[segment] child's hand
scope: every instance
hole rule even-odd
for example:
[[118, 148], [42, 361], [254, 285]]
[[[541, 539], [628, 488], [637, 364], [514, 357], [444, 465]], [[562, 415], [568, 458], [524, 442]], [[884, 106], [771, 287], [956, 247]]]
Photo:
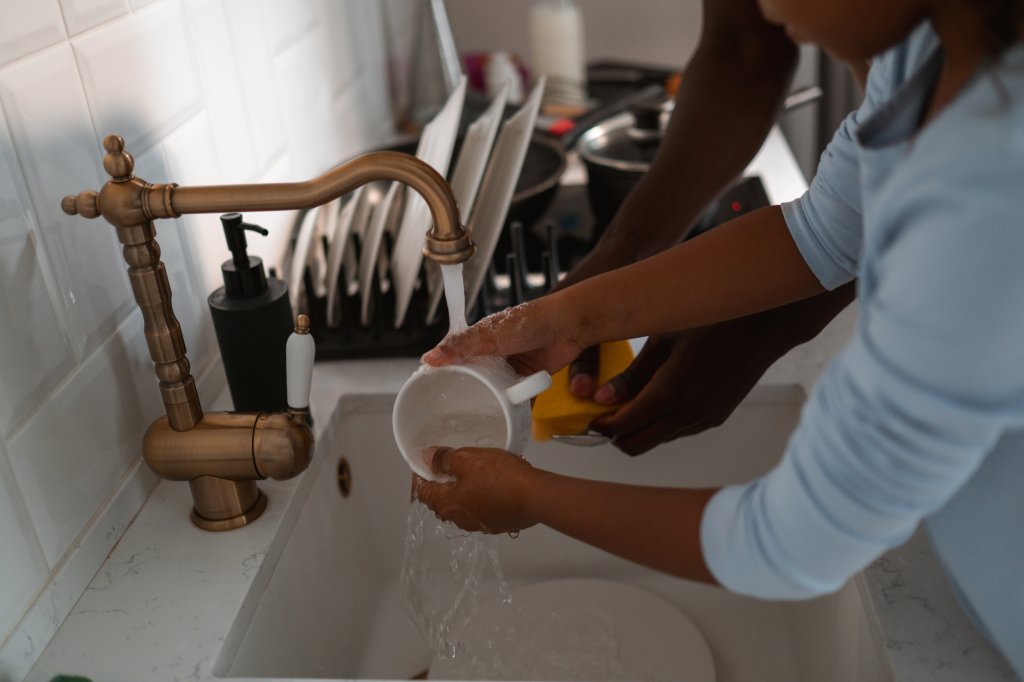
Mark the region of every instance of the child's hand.
[[421, 359], [428, 365], [437, 366], [456, 364], [475, 356], [504, 356], [521, 375], [541, 370], [554, 373], [576, 358], [584, 346], [578, 341], [573, 317], [561, 304], [557, 296], [552, 295], [493, 314], [463, 331], [448, 335]]
[[430, 482], [414, 475], [414, 496], [426, 505], [442, 520], [452, 522], [465, 530], [495, 534], [517, 532], [535, 524], [536, 520], [529, 518], [525, 509], [530, 477], [537, 472], [525, 459], [503, 450], [487, 448], [458, 448], [434, 447], [426, 451], [425, 458], [432, 471], [454, 477], [453, 481], [442, 483]]

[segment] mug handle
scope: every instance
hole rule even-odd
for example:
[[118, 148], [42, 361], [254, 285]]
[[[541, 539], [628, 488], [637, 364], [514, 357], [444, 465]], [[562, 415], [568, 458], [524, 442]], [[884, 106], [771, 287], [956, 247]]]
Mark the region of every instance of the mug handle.
[[546, 371], [539, 371], [524, 378], [506, 390], [506, 394], [509, 400], [513, 404], [519, 404], [534, 397], [547, 389], [551, 386], [552, 382], [551, 376]]

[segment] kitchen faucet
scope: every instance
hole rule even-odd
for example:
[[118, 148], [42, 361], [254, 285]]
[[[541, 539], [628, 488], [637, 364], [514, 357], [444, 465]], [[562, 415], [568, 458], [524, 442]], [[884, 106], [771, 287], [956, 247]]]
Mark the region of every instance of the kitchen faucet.
[[[399, 181], [421, 194], [430, 209], [434, 225], [425, 236], [424, 256], [440, 264], [467, 261], [476, 248], [460, 219], [458, 207], [447, 181], [429, 165], [412, 155], [386, 151], [367, 153], [306, 182], [180, 187], [176, 183], [152, 184], [134, 176], [134, 160], [120, 135], [108, 135], [104, 140], [103, 166], [110, 178], [98, 192], [87, 190], [61, 200], [63, 212], [92, 219], [102, 215], [115, 229], [122, 245], [133, 295], [142, 312], [146, 338], [166, 412], [149, 427], [143, 442], [143, 456], [148, 465], [164, 479], [189, 481], [194, 504], [191, 517], [196, 526], [213, 531], [236, 529], [258, 518], [268, 501], [255, 482], [268, 477], [282, 481], [305, 471], [312, 457], [313, 437], [307, 422], [310, 369], [304, 372], [304, 387], [293, 388], [293, 377], [289, 377], [289, 411], [274, 413], [203, 413], [186, 352], [182, 331], [172, 309], [170, 284], [160, 254], [154, 220], [190, 214], [304, 209], [324, 204], [370, 182], [380, 180]], [[308, 321], [300, 318], [296, 334], [308, 334]]]

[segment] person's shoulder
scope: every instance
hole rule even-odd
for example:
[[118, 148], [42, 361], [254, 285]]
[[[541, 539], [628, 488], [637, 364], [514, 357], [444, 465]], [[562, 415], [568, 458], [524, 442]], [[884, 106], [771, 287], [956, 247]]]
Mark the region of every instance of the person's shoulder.
[[925, 21], [918, 26], [905, 38], [899, 43], [876, 56], [872, 60], [865, 88], [865, 96], [862, 108], [862, 117], [887, 102], [898, 89], [920, 69], [924, 63], [939, 47], [939, 41], [929, 22]]
[[871, 67], [868, 86], [891, 91], [897, 88], [914, 74], [935, 50], [939, 48], [939, 40], [929, 21], [924, 21], [899, 43], [874, 58]]
[[924, 21], [919, 25], [899, 44], [889, 50], [885, 56], [891, 61], [891, 68], [894, 76], [899, 78], [901, 82], [911, 77], [934, 52], [940, 47], [940, 42], [930, 22]]

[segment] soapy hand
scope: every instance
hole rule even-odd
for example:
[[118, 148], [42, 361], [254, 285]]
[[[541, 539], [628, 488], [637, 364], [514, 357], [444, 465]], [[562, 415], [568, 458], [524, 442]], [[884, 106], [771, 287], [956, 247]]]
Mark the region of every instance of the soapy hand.
[[525, 459], [503, 450], [490, 448], [463, 448], [431, 447], [424, 454], [424, 458], [433, 472], [453, 477], [449, 482], [431, 482], [414, 475], [413, 494], [441, 519], [454, 523], [464, 530], [488, 533], [515, 533], [537, 523], [526, 514], [526, 503], [530, 476], [537, 472]]
[[466, 329], [447, 336], [433, 349], [421, 357], [424, 363], [434, 366], [457, 364], [471, 357], [484, 356], [505, 357], [517, 372], [524, 375], [541, 370], [554, 373], [578, 356], [584, 345], [578, 342], [569, 316], [562, 310], [555, 296], [548, 296], [495, 313]]

